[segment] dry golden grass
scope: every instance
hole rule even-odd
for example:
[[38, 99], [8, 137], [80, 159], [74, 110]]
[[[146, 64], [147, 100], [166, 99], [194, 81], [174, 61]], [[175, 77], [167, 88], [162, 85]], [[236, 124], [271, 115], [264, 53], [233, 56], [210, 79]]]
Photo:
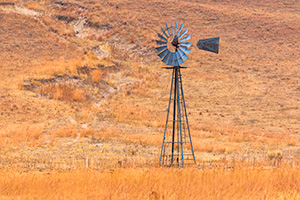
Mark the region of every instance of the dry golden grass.
[[[49, 84], [43, 85], [39, 85], [42, 87], [39, 87], [38, 91], [41, 95], [49, 97], [50, 99], [54, 98], [54, 99], [66, 101], [71, 102], [75, 101], [82, 102], [85, 100], [85, 92], [82, 90], [75, 87], [74, 86], [61, 83], [57, 84], [58, 83], [51, 83]], [[39, 83], [40, 82], [36, 83], [39, 84]]]
[[92, 71], [91, 75], [92, 81], [97, 83], [98, 82], [101, 80], [103, 73], [101, 70], [95, 70], [93, 71]]
[[85, 99], [84, 91], [80, 89], [75, 88], [73, 91], [72, 97], [74, 102], [75, 101], [83, 102]]
[[8, 126], [0, 131], [0, 146], [22, 146], [26, 145], [31, 146], [36, 146], [42, 144], [45, 140], [41, 138], [43, 127], [40, 123], [39, 125], [30, 126], [26, 125], [10, 126]]
[[144, 199], [184, 199], [188, 200], [193, 199], [253, 199], [299, 199], [299, 187], [300, 171], [296, 168], [288, 168], [264, 169], [243, 167], [243, 168], [231, 170], [217, 169], [210, 170], [186, 169], [163, 169], [159, 168], [143, 169], [138, 168], [134, 169], [116, 169], [112, 171], [107, 170], [103, 171], [83, 170], [55, 172], [51, 171], [47, 172], [38, 172], [24, 173], [13, 170], [0, 170], [0, 198], [3, 199], [76, 199]]
[[41, 10], [42, 8], [39, 4], [35, 2], [36, 3], [31, 3], [27, 5], [27, 8], [30, 10]]
[[79, 134], [74, 125], [72, 125], [70, 126], [64, 127], [57, 130], [53, 132], [52, 133], [51, 135], [54, 140], [54, 138], [63, 137], [77, 137], [78, 135]]
[[77, 69], [77, 67], [80, 67], [83, 59], [83, 55], [80, 55], [75, 58], [66, 61], [62, 60], [45, 62], [44, 63], [36, 62], [36, 64], [34, 64], [34, 70], [30, 69], [29, 73], [30, 71], [29, 77], [34, 78], [45, 77], [43, 78], [53, 77], [53, 75], [62, 75], [67, 74], [72, 75], [76, 75], [78, 74]]

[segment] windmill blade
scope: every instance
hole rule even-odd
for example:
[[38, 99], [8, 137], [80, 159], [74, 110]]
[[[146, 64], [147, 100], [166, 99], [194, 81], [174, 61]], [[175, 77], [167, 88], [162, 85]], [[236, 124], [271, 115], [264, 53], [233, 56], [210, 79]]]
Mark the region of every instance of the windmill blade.
[[186, 54], [185, 55], [181, 49], [179, 49], [178, 52], [183, 61], [185, 61], [188, 57]]
[[160, 52], [168, 48], [166, 47], [168, 46], [160, 46], [162, 47], [158, 47], [156, 48], [158, 52]]
[[173, 55], [172, 66], [178, 66], [178, 63], [174, 52]]
[[166, 45], [167, 43], [167, 42], [156, 40], [157, 45]]
[[167, 43], [167, 39], [160, 34], [158, 32], [158, 37], [161, 38], [161, 39], [166, 41]]
[[168, 61], [167, 65], [174, 66], [174, 64], [175, 58], [174, 60], [175, 56], [174, 53], [171, 53], [170, 57]]
[[167, 24], [165, 24], [166, 28], [166, 30], [168, 31], [169, 37], [171, 35]]
[[180, 38], [180, 42], [188, 40], [191, 38], [191, 35], [185, 37], [181, 39]]
[[171, 28], [170, 26], [171, 30], [171, 35], [173, 35], [173, 25], [171, 20]]
[[188, 31], [188, 29], [187, 29], [178, 37], [180, 38], [185, 35]]
[[181, 46], [190, 47], [191, 47], [192, 43], [190, 42], [186, 42], [184, 43], [180, 43]]
[[169, 38], [169, 37], [166, 33], [162, 27], [161, 30], [166, 37]]
[[176, 21], [175, 30], [174, 31], [174, 35], [176, 35], [178, 25], [178, 21]]
[[179, 65], [184, 63], [183, 59], [181, 58], [178, 52], [175, 52], [175, 54], [178, 64]]
[[174, 56], [173, 66], [179, 66], [179, 64], [175, 54], [174, 54], [173, 58]]
[[168, 63], [169, 58], [171, 54], [171, 53], [168, 49], [167, 54], [162, 61], [166, 64]]
[[172, 61], [173, 53], [170, 52], [170, 54], [168, 62], [165, 64], [170, 65], [171, 65]]
[[178, 31], [179, 32], [175, 35], [179, 35], [183, 27], [183, 23]]
[[219, 50], [219, 37], [214, 37], [216, 38], [212, 38], [200, 40], [198, 41], [197, 46], [199, 49], [211, 52], [216, 53], [218, 54]]
[[163, 59], [165, 55], [166, 55], [169, 50], [167, 49], [164, 50], [160, 53], [157, 55], [162, 59]]
[[172, 61], [170, 65], [173, 66], [179, 66], [178, 61], [176, 55], [176, 53], [172, 53]]
[[191, 50], [181, 46], [178, 48], [181, 50], [187, 55], [189, 54]]

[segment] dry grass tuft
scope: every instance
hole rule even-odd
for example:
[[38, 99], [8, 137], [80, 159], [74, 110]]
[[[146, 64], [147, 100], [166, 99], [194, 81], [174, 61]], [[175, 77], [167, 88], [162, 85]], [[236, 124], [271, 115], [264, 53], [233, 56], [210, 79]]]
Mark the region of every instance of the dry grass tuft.
[[27, 5], [27, 8], [30, 10], [41, 10], [42, 8], [38, 3], [34, 2], [35, 3], [31, 3]]
[[24, 80], [22, 76], [18, 78], [17, 83], [17, 88], [20, 90], [22, 90], [24, 85]]
[[93, 135], [94, 134], [94, 130], [90, 127], [88, 128], [84, 128], [80, 130], [80, 136], [83, 137], [88, 137]]
[[15, 126], [10, 126], [5, 128], [0, 131], [0, 145], [3, 146], [14, 146], [21, 145], [36, 146], [41, 144], [45, 141], [42, 137], [41, 138], [43, 129], [42, 125], [31, 125], [33, 126], [25, 125], [19, 125]]
[[95, 70], [91, 72], [91, 77], [93, 82], [98, 83], [101, 79], [103, 74], [101, 70], [97, 69], [99, 70]]
[[79, 133], [75, 126], [73, 125], [67, 127], [63, 127], [51, 133], [51, 138], [53, 139], [61, 137], [73, 137], [73, 138], [77, 137]]
[[85, 99], [85, 93], [84, 91], [73, 86], [62, 83], [51, 83], [49, 84], [45, 84], [38, 88], [38, 93], [51, 99], [62, 100], [62, 101], [73, 102], [71, 101], [83, 102]]
[[73, 97], [73, 101], [83, 102], [85, 99], [85, 95], [83, 90], [76, 88], [73, 90], [72, 99]]

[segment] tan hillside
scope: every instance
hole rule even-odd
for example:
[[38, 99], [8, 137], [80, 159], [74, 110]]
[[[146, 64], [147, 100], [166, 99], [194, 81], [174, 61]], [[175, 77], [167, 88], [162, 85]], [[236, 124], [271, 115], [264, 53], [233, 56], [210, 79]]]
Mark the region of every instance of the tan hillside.
[[[229, 199], [299, 199], [297, 186], [300, 130], [300, 78], [299, 74], [300, 58], [300, 4], [296, 1], [240, 1], [155, 0], [143, 1], [114, 0], [106, 1], [98, 0], [84, 1], [68, 0], [64, 1], [0, 0], [0, 7], [0, 157], [0, 199], [85, 199], [206, 199]], [[191, 35], [192, 51], [183, 65], [191, 68], [182, 70], [184, 91], [197, 165], [191, 169], [160, 169], [158, 162], [165, 124], [171, 79], [171, 70], [162, 69], [165, 65], [160, 60], [155, 49], [157, 34], [164, 25], [172, 20], [182, 22]], [[220, 53], [214, 54], [199, 50], [196, 46], [197, 40], [220, 36]], [[56, 194], [48, 188], [60, 182], [63, 189]], [[178, 190], [171, 189], [172, 174], [176, 174], [175, 179], [179, 181]], [[69, 183], [65, 180], [69, 175], [76, 177]], [[199, 192], [190, 192], [182, 189], [190, 187]], [[102, 194], [93, 192], [102, 187]], [[42, 193], [36, 190], [39, 185]], [[75, 186], [77, 192], [71, 193]], [[93, 185], [92, 189], [88, 189], [88, 185]], [[87, 186], [80, 190], [82, 184]], [[163, 190], [164, 185], [169, 192]], [[116, 189], [115, 193], [109, 192]]]

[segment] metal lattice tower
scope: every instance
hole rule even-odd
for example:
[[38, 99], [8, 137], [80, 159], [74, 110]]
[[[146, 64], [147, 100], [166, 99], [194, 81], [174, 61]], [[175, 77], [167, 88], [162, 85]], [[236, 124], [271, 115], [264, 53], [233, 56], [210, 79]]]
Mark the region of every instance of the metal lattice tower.
[[177, 66], [173, 67], [172, 80], [170, 94], [168, 109], [167, 118], [165, 128], [163, 141], [161, 150], [160, 161], [161, 166], [173, 166], [184, 167], [184, 165], [196, 163], [189, 126], [184, 97], [182, 82], [181, 67]]
[[[158, 37], [162, 40], [157, 40], [156, 43], [160, 46], [156, 48], [159, 54], [158, 55], [164, 63], [171, 67], [164, 67], [167, 69], [173, 69], [170, 94], [167, 116], [159, 163], [160, 162], [161, 166], [172, 166], [183, 167], [189, 164], [196, 164], [196, 162], [188, 120], [182, 83], [181, 69], [188, 67], [179, 66], [187, 59], [190, 52], [191, 42], [183, 42], [191, 39], [190, 35], [183, 37], [188, 31], [187, 29], [181, 33], [183, 28], [183, 24], [179, 27], [177, 21], [174, 28], [171, 20], [171, 26], [165, 25], [165, 29], [161, 28], [163, 35], [158, 33]], [[197, 45], [199, 49], [218, 53], [219, 47], [219, 38], [218, 37], [198, 41]]]

